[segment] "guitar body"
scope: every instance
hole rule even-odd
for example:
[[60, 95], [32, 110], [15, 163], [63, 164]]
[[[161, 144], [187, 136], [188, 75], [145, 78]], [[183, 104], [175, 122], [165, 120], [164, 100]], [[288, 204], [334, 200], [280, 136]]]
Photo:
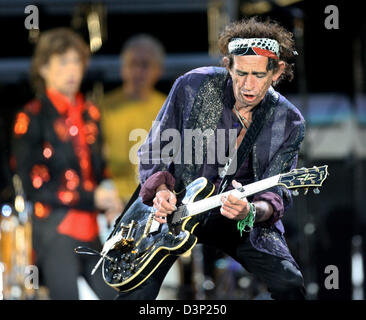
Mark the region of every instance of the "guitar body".
[[214, 208], [221, 206], [221, 196], [227, 196], [231, 194], [239, 199], [244, 198], [275, 186], [280, 186], [296, 190], [301, 188], [305, 189], [304, 194], [308, 192], [309, 188], [313, 188], [314, 193], [318, 194], [321, 186], [328, 175], [328, 165], [319, 167], [294, 169], [287, 173], [280, 174], [260, 180], [239, 188], [222, 193], [211, 197], [215, 187], [206, 178], [202, 177], [195, 180], [186, 187], [182, 200], [178, 199], [179, 208], [168, 216], [167, 223], [160, 224], [154, 220], [154, 209], [142, 203], [140, 197], [135, 201], [123, 216], [114, 229], [111, 235], [104, 245], [102, 253], [103, 268], [102, 272], [104, 281], [110, 286], [120, 291], [128, 291], [137, 287], [150, 277], [165, 259], [172, 260], [193, 248], [197, 241], [196, 237], [193, 233], [194, 229], [200, 222], [202, 218], [199, 214], [207, 212]]
[[[161, 224], [157, 223], [153, 218], [153, 208], [142, 203], [141, 198], [138, 198], [126, 212], [113, 231], [111, 235], [120, 239], [108, 253], [107, 258], [103, 262], [102, 272], [104, 281], [110, 286], [120, 291], [128, 291], [134, 289], [148, 279], [164, 260], [174, 258], [192, 249], [197, 241], [197, 237], [192, 234], [195, 228], [199, 223], [199, 217], [195, 216], [188, 217], [176, 223], [172, 221], [174, 213], [169, 216], [167, 223]], [[193, 181], [185, 190], [184, 197], [180, 202], [185, 205], [208, 197], [213, 193], [215, 186], [205, 178], [201, 177]], [[155, 223], [155, 229], [151, 228]]]

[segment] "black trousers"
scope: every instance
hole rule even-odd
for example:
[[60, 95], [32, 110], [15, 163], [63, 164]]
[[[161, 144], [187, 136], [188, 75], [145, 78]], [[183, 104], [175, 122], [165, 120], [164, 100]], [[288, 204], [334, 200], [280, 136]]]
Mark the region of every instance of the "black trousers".
[[[252, 246], [248, 234], [245, 234], [241, 237], [235, 226], [235, 222], [221, 216], [217, 216], [204, 224], [200, 224], [194, 232], [198, 237], [200, 242], [217, 248], [229, 255], [241, 264], [248, 272], [252, 273], [265, 283], [273, 299], [278, 300], [301, 300], [305, 299], [305, 292], [302, 274], [294, 264], [287, 260], [259, 251]], [[173, 256], [169, 256], [159, 267], [154, 274], [138, 287], [132, 291], [119, 293], [117, 299], [138, 300], [156, 299], [163, 281], [170, 268], [177, 258]]]
[[64, 217], [66, 213], [67, 209], [57, 209], [52, 212], [47, 219], [39, 219], [35, 217], [32, 221], [32, 242], [35, 253], [35, 261], [40, 273], [41, 284], [46, 286], [49, 291], [50, 299], [55, 300], [79, 300], [79, 294], [77, 282], [79, 276], [83, 277], [99, 299], [106, 300], [114, 300], [118, 292], [106, 284], [102, 277], [101, 266], [91, 277], [91, 272], [100, 257], [96, 256], [75, 254], [74, 249], [79, 246], [85, 246], [101, 252], [102, 246], [98, 237], [92, 242], [83, 242], [58, 233], [57, 228]]
[[55, 300], [79, 300], [79, 294], [77, 282], [79, 276], [83, 277], [99, 299], [106, 300], [113, 300], [117, 294], [116, 290], [106, 285], [102, 277], [101, 269], [97, 270], [94, 275], [90, 275], [92, 270], [99, 258], [95, 256], [87, 255], [81, 255], [74, 253], [74, 249], [78, 246], [85, 246], [100, 251], [101, 247], [99, 239], [92, 242], [81, 242], [64, 235], [57, 234], [52, 237], [52, 241], [47, 246], [43, 246], [43, 251], [39, 260], [37, 260], [37, 265], [40, 269], [43, 284], [48, 288], [50, 299]]

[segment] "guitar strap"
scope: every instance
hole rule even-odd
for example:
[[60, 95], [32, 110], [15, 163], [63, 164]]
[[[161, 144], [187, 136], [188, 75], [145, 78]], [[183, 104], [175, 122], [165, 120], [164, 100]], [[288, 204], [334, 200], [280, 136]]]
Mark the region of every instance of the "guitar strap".
[[274, 106], [278, 100], [273, 93], [274, 89], [270, 88], [261, 104], [253, 112], [253, 120], [239, 146], [235, 151], [232, 157], [228, 161], [225, 166], [221, 175], [222, 179], [220, 184], [218, 188], [218, 194], [222, 193], [229, 186], [233, 179], [237, 171], [248, 157], [253, 148], [255, 142], [260, 132], [264, 125], [267, 121], [272, 115], [274, 111]]
[[[220, 194], [224, 192], [226, 188], [232, 181], [238, 169], [243, 163], [248, 156], [249, 154], [250, 146], [247, 147], [249, 148], [244, 148], [244, 142], [242, 142], [246, 139], [243, 139], [238, 149], [237, 147], [234, 154], [231, 158], [230, 157], [224, 168], [222, 173], [221, 174], [222, 179], [218, 188], [218, 194]], [[234, 170], [234, 174], [229, 174], [226, 172], [232, 172]]]

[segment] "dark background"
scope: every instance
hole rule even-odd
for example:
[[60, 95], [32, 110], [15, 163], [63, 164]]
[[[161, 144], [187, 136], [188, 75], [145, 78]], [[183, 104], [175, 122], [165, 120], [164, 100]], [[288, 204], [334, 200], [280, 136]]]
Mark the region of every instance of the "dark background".
[[[40, 31], [61, 26], [70, 26], [79, 32], [89, 41], [85, 20], [78, 24], [76, 10], [80, 4], [85, 6], [95, 3], [104, 3], [106, 12], [104, 28], [107, 37], [101, 48], [94, 54], [82, 88], [83, 92], [91, 92], [95, 83], [102, 83], [106, 91], [121, 84], [114, 68], [117, 64], [121, 46], [129, 36], [142, 32], [153, 34], [164, 44], [169, 62], [163, 77], [156, 87], [167, 94], [176, 77], [194, 67], [219, 61], [208, 55], [209, 46], [208, 35], [208, 1], [69, 1], [0, 1], [0, 30], [1, 34], [0, 67], [0, 143], [2, 164], [0, 174], [0, 202], [10, 201], [12, 194], [10, 184], [11, 174], [7, 164], [10, 150], [10, 129], [15, 114], [33, 95], [28, 80], [29, 60], [33, 52], [34, 45], [29, 41], [29, 31], [24, 28], [24, 7], [29, 4], [36, 4], [39, 10]], [[294, 206], [284, 219], [289, 244], [295, 257], [303, 268], [306, 284], [317, 283], [319, 291], [311, 297], [321, 299], [352, 299], [351, 266], [352, 237], [356, 234], [364, 235], [365, 198], [366, 194], [362, 181], [366, 181], [365, 160], [350, 154], [340, 158], [311, 159], [305, 145], [299, 158], [299, 166], [308, 166], [328, 164], [331, 173], [319, 197], [312, 194], [295, 198]], [[303, 37], [296, 37], [299, 53], [294, 81], [281, 84], [277, 89], [283, 94], [299, 94], [304, 97], [313, 93], [342, 94], [350, 99], [353, 109], [356, 96], [365, 93], [365, 83], [359, 79], [365, 78], [365, 46], [366, 30], [359, 1], [306, 1], [293, 1], [293, 5], [279, 6], [280, 1], [269, 1], [271, 9], [260, 15], [264, 18], [269, 17], [279, 22], [293, 32], [296, 21], [304, 22]], [[339, 290], [325, 290], [324, 283], [326, 276], [324, 270], [327, 265], [335, 265], [339, 267], [340, 281]], [[323, 23], [327, 16], [324, 12], [326, 5], [336, 5], [339, 10], [339, 29], [327, 30]], [[231, 18], [241, 18], [246, 16], [242, 9], [244, 4], [257, 1], [233, 1], [236, 14]], [[309, 223], [315, 228], [313, 232], [306, 233], [303, 227]], [[310, 122], [308, 130], [313, 129]]]

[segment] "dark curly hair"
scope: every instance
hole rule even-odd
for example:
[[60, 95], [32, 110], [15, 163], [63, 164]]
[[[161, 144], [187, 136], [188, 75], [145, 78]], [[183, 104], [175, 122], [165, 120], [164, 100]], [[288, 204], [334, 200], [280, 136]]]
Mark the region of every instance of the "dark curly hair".
[[[295, 50], [294, 43], [293, 34], [288, 31], [277, 22], [268, 20], [269, 21], [259, 21], [259, 17], [253, 17], [251, 18], [246, 18], [236, 22], [234, 22], [226, 26], [222, 33], [220, 34], [218, 44], [221, 54], [225, 57], [229, 58], [229, 65], [224, 65], [230, 68], [232, 67], [233, 61], [233, 56], [228, 51], [228, 45], [232, 38], [267, 38], [276, 40], [279, 44], [280, 50], [280, 60], [285, 62], [285, 70], [275, 84], [277, 84], [282, 80], [287, 79], [290, 81], [294, 78], [293, 69], [294, 63], [292, 62], [297, 54]], [[267, 70], [272, 70], [277, 71], [279, 66], [277, 59], [268, 58]]]

